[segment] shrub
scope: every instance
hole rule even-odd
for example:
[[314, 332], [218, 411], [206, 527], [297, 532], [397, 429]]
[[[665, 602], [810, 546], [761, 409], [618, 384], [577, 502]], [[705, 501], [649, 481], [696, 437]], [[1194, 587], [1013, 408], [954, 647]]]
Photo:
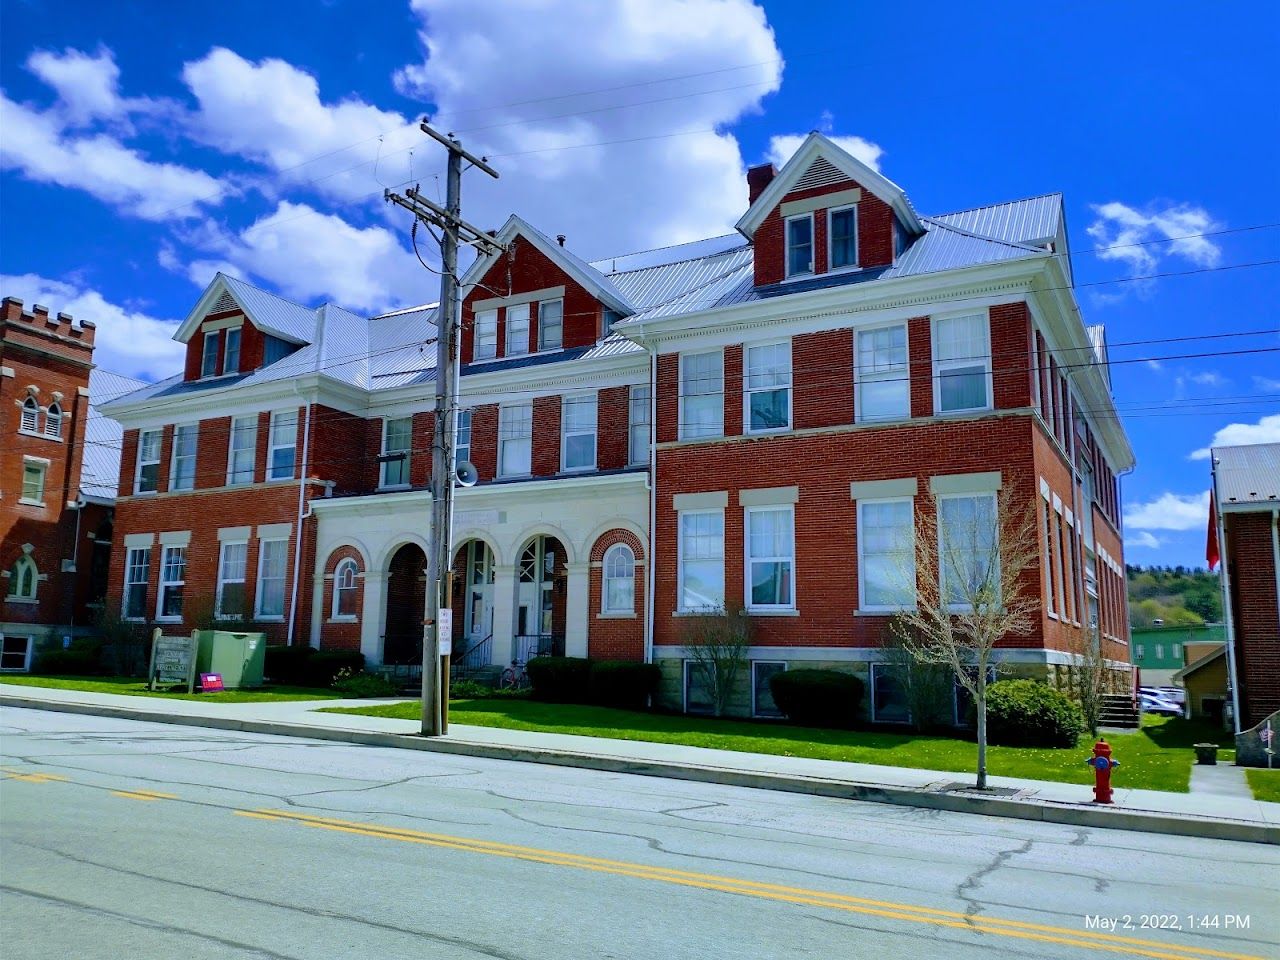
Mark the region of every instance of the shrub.
[[495, 692], [492, 688], [472, 680], [459, 680], [450, 684], [450, 699], [480, 699], [492, 696]]
[[990, 744], [1013, 746], [1052, 747], [1074, 747], [1085, 727], [1083, 715], [1077, 703], [1059, 691], [1042, 682], [1028, 679], [1013, 679], [995, 682], [987, 689], [987, 733]]
[[648, 707], [651, 696], [656, 695], [661, 679], [661, 670], [657, 665], [630, 661], [605, 660], [592, 662], [588, 679], [588, 693], [591, 702], [603, 706], [642, 711]]
[[74, 646], [67, 649], [58, 648], [47, 650], [39, 655], [36, 662], [36, 672], [43, 674], [78, 676], [100, 676], [109, 673], [102, 665], [99, 648], [91, 646]]
[[269, 645], [265, 653], [264, 673], [267, 679], [277, 684], [302, 685], [305, 681], [305, 671], [307, 662], [316, 652], [312, 647], [305, 645], [287, 646]]
[[555, 702], [581, 703], [587, 699], [590, 662], [583, 658], [546, 656], [532, 658], [525, 666], [533, 688], [533, 696], [537, 699]]
[[332, 688], [348, 697], [359, 698], [371, 698], [394, 697], [397, 692], [396, 687], [383, 676], [368, 672], [355, 672], [349, 667], [343, 667], [337, 673], [332, 684]]
[[331, 687], [340, 671], [345, 668], [354, 674], [364, 671], [364, 655], [357, 651], [335, 650], [320, 650], [306, 657], [303, 662], [302, 677], [304, 685], [316, 687]]
[[817, 669], [796, 669], [778, 673], [770, 678], [770, 689], [776, 705], [792, 722], [809, 726], [847, 728], [854, 726], [860, 718], [860, 707], [864, 686], [860, 678], [842, 671]]

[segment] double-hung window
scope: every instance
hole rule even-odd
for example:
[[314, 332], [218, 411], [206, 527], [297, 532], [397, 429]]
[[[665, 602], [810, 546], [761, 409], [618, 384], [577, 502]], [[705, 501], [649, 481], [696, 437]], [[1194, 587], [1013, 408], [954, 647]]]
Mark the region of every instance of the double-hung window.
[[811, 275], [814, 271], [814, 258], [813, 215], [808, 213], [788, 218], [785, 223], [786, 255], [786, 274], [788, 278]]
[[625, 544], [615, 544], [606, 551], [603, 561], [603, 612], [607, 614], [634, 614], [635, 586], [635, 559], [631, 548]]
[[257, 415], [248, 415], [234, 418], [232, 422], [228, 463], [227, 485], [248, 484], [254, 482], [256, 451]]
[[916, 600], [916, 582], [913, 502], [910, 497], [884, 500], [859, 500], [857, 506], [859, 608], [863, 610], [896, 610], [914, 607]]
[[563, 300], [552, 300], [539, 303], [538, 312], [538, 347], [540, 351], [547, 350], [560, 349], [563, 341]]
[[562, 445], [563, 467], [565, 471], [592, 469], [596, 464], [597, 430], [597, 394], [589, 394], [564, 396], [562, 402]]
[[746, 509], [747, 572], [748, 586], [748, 610], [795, 609], [795, 568], [794, 507], [788, 506], [751, 507]]
[[691, 612], [704, 612], [722, 610], [725, 602], [724, 527], [724, 510], [683, 511], [679, 514], [678, 549], [679, 610]]
[[354, 560], [348, 558], [341, 561], [336, 568], [334, 578], [331, 617], [335, 619], [355, 619], [357, 609], [357, 566]]
[[270, 447], [268, 455], [268, 480], [290, 479], [294, 478], [298, 420], [297, 409], [277, 412], [272, 415], [270, 430]]
[[22, 485], [19, 503], [43, 507], [46, 477], [49, 465], [49, 461], [41, 459], [26, 457], [23, 463]]
[[139, 435], [138, 460], [135, 481], [135, 493], [152, 493], [157, 491], [159, 474], [162, 431], [156, 430], [143, 430]]
[[910, 415], [909, 390], [909, 375], [906, 325], [898, 325], [858, 331], [856, 342], [857, 419], [861, 421], [903, 419]]
[[225, 333], [225, 343], [222, 370], [224, 374], [238, 373], [240, 365], [241, 328], [229, 328]]
[[529, 353], [530, 339], [529, 333], [530, 317], [530, 307], [528, 303], [509, 306], [506, 309], [506, 335], [505, 356], [515, 356]]
[[225, 542], [221, 543], [216, 601], [216, 616], [221, 619], [241, 619], [245, 611], [246, 595], [245, 591], [247, 560], [247, 542]]
[[835, 270], [857, 267], [857, 210], [856, 205], [830, 209], [828, 216], [828, 240], [830, 269]]
[[459, 409], [456, 414], [456, 428], [454, 449], [455, 453], [455, 464], [471, 462], [472, 426], [472, 411], [468, 409]]
[[1045, 535], [1044, 564], [1046, 578], [1045, 591], [1045, 598], [1048, 616], [1057, 619], [1057, 609], [1058, 582], [1056, 557], [1054, 511], [1048, 493], [1043, 495], [1043, 510]]
[[497, 356], [497, 310], [492, 310], [476, 311], [474, 325], [474, 349], [473, 354], [475, 360], [491, 359]]
[[938, 547], [943, 593], [947, 603], [954, 609], [994, 607], [1001, 602], [999, 586], [999, 550], [995, 493], [938, 496]]
[[408, 485], [410, 481], [410, 456], [412, 425], [412, 417], [388, 418], [383, 421], [380, 486], [391, 487]]
[[288, 539], [261, 540], [258, 573], [256, 607], [256, 616], [266, 618], [280, 618], [284, 616], [285, 606], [285, 591]]
[[201, 373], [202, 378], [215, 376], [218, 371], [217, 366], [221, 331], [204, 332], [202, 348]]
[[722, 436], [723, 432], [723, 353], [719, 350], [704, 353], [686, 354], [680, 357], [679, 433], [681, 439]]
[[504, 476], [523, 476], [531, 473], [532, 424], [532, 403], [525, 402], [501, 406], [499, 420], [499, 475]]
[[985, 313], [936, 319], [933, 332], [934, 348], [935, 410], [940, 413], [986, 409], [991, 406], [990, 391], [991, 365], [988, 318]]
[[169, 489], [177, 491], [191, 490], [194, 488], [197, 450], [198, 428], [196, 424], [176, 425], [174, 431], [170, 482]]
[[183, 600], [185, 581], [186, 547], [169, 545], [163, 548], [157, 617], [161, 619], [180, 620], [183, 614]]
[[127, 551], [123, 597], [124, 619], [135, 620], [143, 619], [146, 615], [151, 553], [151, 549], [147, 547], [131, 548]]
[[745, 354], [746, 430], [749, 434], [789, 429], [791, 409], [791, 345], [789, 341], [746, 347]]
[[633, 385], [630, 389], [629, 400], [629, 463], [634, 464], [645, 463], [649, 460], [651, 434], [650, 429], [651, 421], [650, 390], [648, 386]]

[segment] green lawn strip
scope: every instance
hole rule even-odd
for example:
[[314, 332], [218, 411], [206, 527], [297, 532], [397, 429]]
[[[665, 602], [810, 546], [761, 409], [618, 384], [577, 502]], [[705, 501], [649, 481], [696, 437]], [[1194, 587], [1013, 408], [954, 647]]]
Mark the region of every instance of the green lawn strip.
[[[976, 744], [962, 739], [902, 733], [813, 729], [780, 724], [626, 711], [593, 706], [490, 699], [453, 701], [449, 713], [455, 723], [523, 730], [664, 743], [745, 752], [875, 764], [956, 773], [962, 781], [973, 774], [976, 760]], [[1205, 729], [1200, 724], [1178, 719], [1146, 717], [1142, 731], [1106, 736], [1121, 764], [1112, 781], [1118, 786], [1187, 793], [1193, 755], [1190, 744], [1205, 739]], [[1083, 737], [1077, 749], [990, 747], [988, 765], [990, 775], [1092, 785], [1094, 772], [1085, 763], [1091, 745]], [[322, 708], [326, 711], [417, 720], [421, 706], [415, 701], [366, 707]]]
[[1280, 803], [1280, 769], [1246, 768], [1246, 776], [1250, 787], [1256, 800], [1269, 802]]
[[341, 695], [330, 689], [271, 685], [255, 689], [233, 690], [211, 693], [186, 694], [185, 689], [175, 692], [148, 690], [145, 682], [136, 678], [49, 676], [4, 674], [0, 676], [0, 683], [71, 690], [224, 703], [272, 702], [329, 699], [339, 699]]

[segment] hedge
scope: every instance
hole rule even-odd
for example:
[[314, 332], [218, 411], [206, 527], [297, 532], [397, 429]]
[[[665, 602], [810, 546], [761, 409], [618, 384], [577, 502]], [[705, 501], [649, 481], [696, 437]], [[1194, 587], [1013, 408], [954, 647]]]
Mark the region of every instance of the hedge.
[[36, 661], [36, 672], [42, 674], [76, 676], [102, 676], [109, 672], [102, 663], [100, 652], [97, 648], [73, 647], [68, 649], [57, 648], [48, 650], [39, 654]]
[[532, 685], [535, 698], [553, 702], [581, 703], [588, 699], [588, 682], [590, 662], [584, 658], [545, 656], [531, 658], [525, 666]]
[[330, 687], [341, 670], [348, 670], [352, 675], [364, 672], [365, 655], [357, 651], [337, 650], [320, 650], [305, 658], [302, 673], [303, 685], [315, 687]]
[[1075, 747], [1085, 727], [1083, 715], [1077, 703], [1061, 692], [1040, 681], [1028, 679], [1012, 679], [995, 682], [987, 690], [987, 741], [995, 745], [1041, 747]]
[[661, 679], [661, 669], [655, 664], [630, 661], [605, 660], [591, 662], [588, 680], [588, 692], [591, 703], [603, 706], [634, 710], [648, 709], [650, 698], [657, 695]]
[[265, 653], [264, 673], [267, 679], [277, 684], [294, 685], [303, 685], [306, 681], [306, 663], [317, 651], [308, 645], [285, 646], [269, 645]]
[[861, 717], [860, 706], [865, 686], [859, 677], [841, 671], [820, 669], [796, 669], [774, 674], [770, 679], [770, 688], [776, 707], [793, 722], [808, 726], [846, 728], [854, 727]]

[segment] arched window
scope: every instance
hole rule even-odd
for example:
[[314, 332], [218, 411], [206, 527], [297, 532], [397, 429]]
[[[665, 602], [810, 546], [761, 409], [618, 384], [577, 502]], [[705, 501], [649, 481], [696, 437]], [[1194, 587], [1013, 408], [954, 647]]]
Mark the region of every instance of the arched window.
[[353, 559], [343, 559], [335, 569], [333, 590], [332, 617], [356, 617], [357, 581], [357, 565]]
[[38, 433], [39, 407], [34, 397], [28, 396], [22, 405], [21, 414], [20, 428], [23, 432]]
[[17, 560], [10, 573], [8, 599], [27, 600], [35, 600], [38, 581], [38, 572], [35, 562], [28, 556], [24, 555]]
[[633, 613], [635, 596], [635, 559], [631, 548], [619, 542], [606, 551], [603, 562], [603, 613]]
[[47, 437], [54, 438], [60, 438], [62, 431], [62, 413], [59, 405], [56, 402], [50, 405], [46, 413], [44, 433]]

